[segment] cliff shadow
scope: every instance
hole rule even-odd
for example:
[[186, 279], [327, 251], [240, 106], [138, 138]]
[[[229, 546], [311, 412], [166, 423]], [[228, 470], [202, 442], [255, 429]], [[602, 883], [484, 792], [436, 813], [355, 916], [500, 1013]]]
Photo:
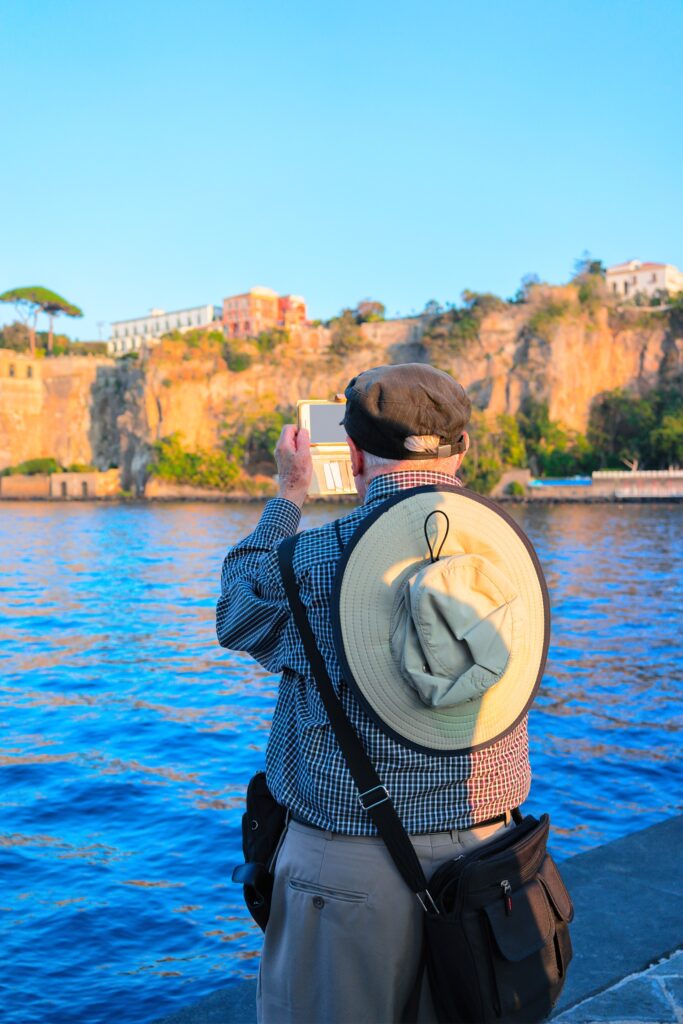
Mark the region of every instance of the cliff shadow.
[[152, 450], [149, 441], [149, 430], [145, 402], [145, 370], [136, 362], [124, 359], [111, 366], [99, 366], [91, 388], [89, 437], [94, 465], [101, 470], [116, 468], [120, 469], [122, 489], [141, 496], [144, 491]]

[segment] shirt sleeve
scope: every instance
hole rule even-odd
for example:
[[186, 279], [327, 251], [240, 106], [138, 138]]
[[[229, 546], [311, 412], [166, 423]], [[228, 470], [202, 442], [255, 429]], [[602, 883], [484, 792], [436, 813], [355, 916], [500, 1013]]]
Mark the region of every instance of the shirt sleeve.
[[283, 666], [283, 637], [290, 615], [290, 611], [278, 567], [277, 548], [282, 540], [296, 533], [301, 515], [299, 507], [286, 499], [274, 498], [267, 503], [255, 530], [228, 552], [223, 564], [221, 578], [221, 595], [217, 603], [216, 628], [219, 643], [226, 648], [247, 652], [269, 671], [280, 671]]

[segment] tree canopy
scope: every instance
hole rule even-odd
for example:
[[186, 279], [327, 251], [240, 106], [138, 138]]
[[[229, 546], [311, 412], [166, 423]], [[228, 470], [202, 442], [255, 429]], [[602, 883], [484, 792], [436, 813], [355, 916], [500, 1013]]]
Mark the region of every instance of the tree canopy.
[[53, 342], [53, 321], [55, 315], [63, 314], [73, 317], [81, 317], [83, 314], [81, 309], [51, 290], [40, 286], [26, 286], [7, 290], [0, 295], [0, 302], [10, 302], [14, 304], [28, 327], [30, 334], [31, 355], [35, 355], [35, 335], [37, 315], [42, 312], [49, 316], [49, 334], [48, 349], [52, 352]]
[[28, 286], [8, 290], [0, 295], [0, 301], [35, 307], [40, 311], [50, 314], [62, 313], [74, 317], [79, 317], [83, 315], [82, 310], [56, 293], [41, 286]]

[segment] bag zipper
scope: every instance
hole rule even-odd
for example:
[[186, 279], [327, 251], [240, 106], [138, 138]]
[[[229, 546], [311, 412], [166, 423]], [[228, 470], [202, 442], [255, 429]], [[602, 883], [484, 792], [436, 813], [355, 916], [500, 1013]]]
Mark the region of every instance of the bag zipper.
[[506, 916], [510, 916], [512, 913], [512, 888], [508, 879], [504, 879], [499, 884], [502, 891], [502, 895], [504, 900]]

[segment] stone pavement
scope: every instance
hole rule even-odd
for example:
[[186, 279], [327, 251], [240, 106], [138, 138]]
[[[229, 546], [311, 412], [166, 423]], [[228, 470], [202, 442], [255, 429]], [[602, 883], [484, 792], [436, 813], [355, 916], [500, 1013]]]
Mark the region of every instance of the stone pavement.
[[[574, 955], [563, 994], [552, 1018], [553, 1024], [683, 1024], [683, 872], [680, 865], [683, 846], [683, 814], [561, 862], [561, 870], [574, 903], [575, 919], [571, 929]], [[155, 1022], [155, 1024], [255, 1024], [255, 981], [234, 982], [193, 1005]]]
[[584, 1000], [568, 1010], [553, 1018], [553, 1024], [599, 1024], [604, 1021], [613, 1024], [683, 1024], [683, 949], [644, 971], [630, 975], [604, 991]]

